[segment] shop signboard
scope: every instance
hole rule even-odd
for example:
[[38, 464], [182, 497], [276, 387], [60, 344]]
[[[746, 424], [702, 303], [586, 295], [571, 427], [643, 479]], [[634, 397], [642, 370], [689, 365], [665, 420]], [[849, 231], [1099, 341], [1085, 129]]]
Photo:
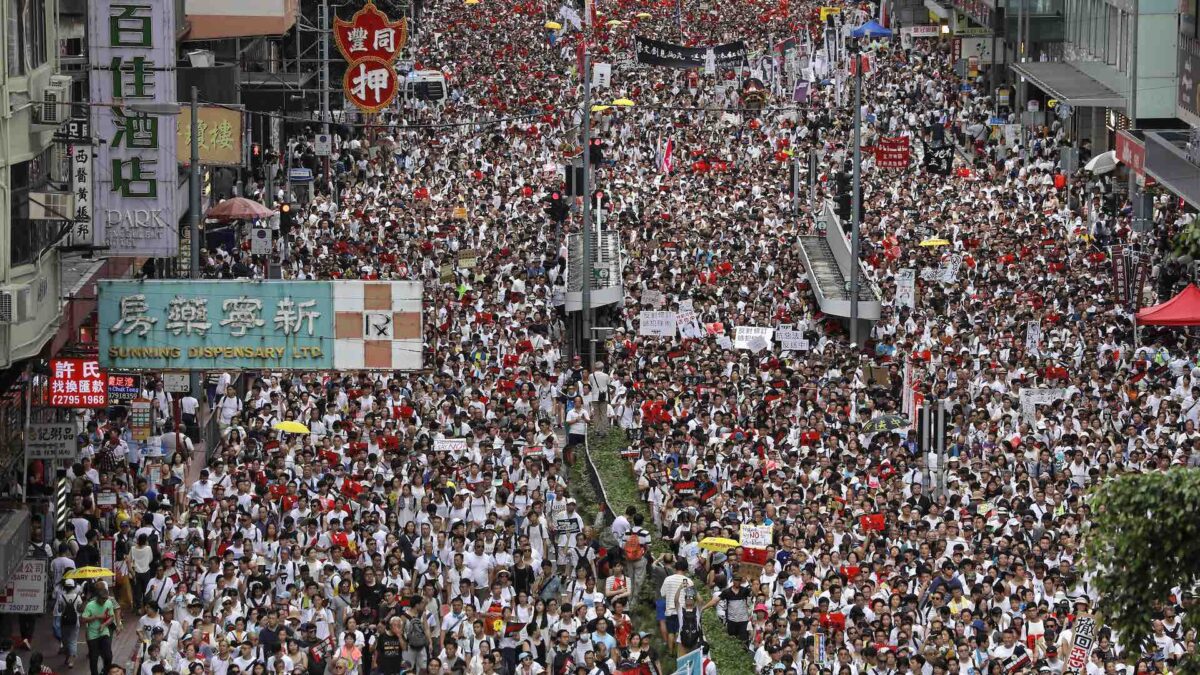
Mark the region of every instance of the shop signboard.
[[162, 370], [256, 369], [281, 370], [418, 370], [422, 364], [421, 321], [422, 286], [420, 282], [318, 281], [105, 281], [99, 282], [99, 341], [100, 363], [110, 368]]
[[109, 257], [170, 257], [179, 254], [179, 244], [176, 193], [178, 184], [177, 115], [149, 111], [150, 106], [177, 105], [175, 12], [178, 3], [147, 0], [97, 0], [89, 3], [89, 41], [91, 129], [100, 142], [92, 148], [95, 152], [95, 182], [92, 203], [94, 240], [97, 245], [106, 245]]

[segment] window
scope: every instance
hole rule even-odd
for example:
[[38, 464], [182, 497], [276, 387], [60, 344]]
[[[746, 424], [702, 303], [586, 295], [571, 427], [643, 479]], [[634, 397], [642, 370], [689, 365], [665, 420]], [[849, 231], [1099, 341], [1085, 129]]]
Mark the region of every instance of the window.
[[45, 0], [5, 0], [7, 8], [6, 40], [8, 71], [9, 76], [20, 76], [26, 74], [47, 62]]
[[10, 169], [10, 261], [13, 266], [34, 263], [41, 251], [51, 244], [63, 226], [63, 221], [39, 220], [29, 220], [29, 193], [42, 190], [49, 180], [49, 169], [52, 158], [51, 148], [27, 161], [12, 165]]

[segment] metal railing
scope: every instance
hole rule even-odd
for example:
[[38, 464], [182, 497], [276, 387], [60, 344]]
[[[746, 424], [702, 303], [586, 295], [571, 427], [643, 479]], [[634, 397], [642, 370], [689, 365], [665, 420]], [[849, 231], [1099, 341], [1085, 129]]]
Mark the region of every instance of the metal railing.
[[[206, 403], [207, 413], [207, 418], [202, 425], [200, 435], [205, 447], [205, 466], [211, 462], [214, 453], [222, 444], [222, 434], [219, 424], [219, 417], [218, 412], [214, 406], [216, 399]], [[249, 386], [246, 382], [251, 382], [258, 377], [256, 373], [252, 374], [240, 371], [231, 383], [240, 399], [244, 399]]]

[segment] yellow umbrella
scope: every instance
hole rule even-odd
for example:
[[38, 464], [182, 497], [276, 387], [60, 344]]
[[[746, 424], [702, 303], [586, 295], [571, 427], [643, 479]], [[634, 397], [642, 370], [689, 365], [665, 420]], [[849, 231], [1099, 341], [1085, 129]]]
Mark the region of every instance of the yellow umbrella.
[[555, 30], [559, 30], [563, 27], [560, 23], [552, 21], [547, 21], [544, 25], [545, 29]]
[[590, 112], [601, 112], [609, 110], [612, 106], [604, 105], [593, 105]]
[[635, 102], [627, 98], [620, 98], [613, 101], [612, 104], [613, 106], [624, 107], [630, 107], [635, 105]]
[[924, 247], [937, 247], [949, 245], [950, 243], [948, 240], [940, 238], [931, 238], [920, 242], [919, 246]]
[[115, 576], [111, 570], [105, 568], [92, 566], [86, 566], [71, 570], [64, 575], [64, 578], [71, 579], [95, 579]]
[[619, 26], [624, 25], [623, 21], [617, 19], [613, 19], [608, 21], [606, 25], [610, 27], [615, 27]]
[[723, 553], [732, 548], [740, 546], [739, 542], [728, 538], [712, 537], [706, 537], [699, 542], [699, 547], [711, 551]]
[[465, 0], [465, 4], [469, 6], [479, 4], [480, 0]]
[[649, 19], [653, 17], [650, 13], [642, 12], [635, 15], [637, 19]]
[[272, 428], [286, 433], [305, 434], [309, 434], [310, 432], [309, 428], [305, 425], [299, 422], [290, 420], [275, 423]]

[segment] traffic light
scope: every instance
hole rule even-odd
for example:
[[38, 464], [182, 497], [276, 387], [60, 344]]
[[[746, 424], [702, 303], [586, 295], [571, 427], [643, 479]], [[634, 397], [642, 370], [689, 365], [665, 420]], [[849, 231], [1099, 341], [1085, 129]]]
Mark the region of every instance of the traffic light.
[[589, 148], [589, 161], [594, 166], [601, 164], [603, 161], [604, 142], [600, 139], [592, 139]]
[[256, 159], [261, 156], [261, 145], [258, 143], [252, 143], [252, 157]]
[[584, 188], [584, 177], [582, 164], [571, 163], [564, 166], [565, 180], [565, 191], [566, 195], [574, 197], [582, 197]]
[[611, 205], [611, 201], [604, 191], [598, 189], [593, 196], [592, 207], [597, 210], [608, 210]]
[[836, 200], [836, 209], [838, 217], [845, 223], [849, 223], [852, 212], [852, 189], [849, 175], [843, 172], [839, 172], [835, 177], [835, 186], [837, 195]]
[[554, 192], [547, 198], [546, 211], [549, 216], [554, 222], [561, 223], [567, 219], [569, 207], [562, 193]]
[[295, 219], [296, 215], [290, 203], [284, 203], [280, 205], [280, 225], [279, 229], [281, 238], [286, 238], [291, 230], [295, 225]]

